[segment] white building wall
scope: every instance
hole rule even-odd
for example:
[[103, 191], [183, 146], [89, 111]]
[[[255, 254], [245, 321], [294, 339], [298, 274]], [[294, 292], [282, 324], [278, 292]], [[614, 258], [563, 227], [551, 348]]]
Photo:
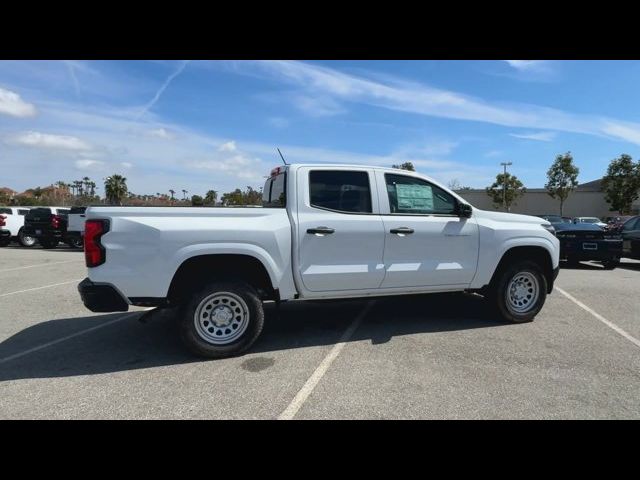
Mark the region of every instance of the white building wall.
[[[595, 216], [601, 218], [618, 214], [610, 211], [603, 192], [595, 191], [573, 191], [564, 204], [563, 215], [572, 217], [583, 216]], [[546, 191], [537, 189], [528, 191], [518, 199], [516, 204], [511, 206], [511, 212], [531, 215], [560, 214], [560, 204], [559, 200], [551, 198]], [[502, 211], [502, 206], [495, 207], [491, 199], [484, 190], [457, 191], [457, 193], [475, 207], [485, 210], [497, 210]], [[640, 200], [633, 204], [637, 214], [640, 209]]]

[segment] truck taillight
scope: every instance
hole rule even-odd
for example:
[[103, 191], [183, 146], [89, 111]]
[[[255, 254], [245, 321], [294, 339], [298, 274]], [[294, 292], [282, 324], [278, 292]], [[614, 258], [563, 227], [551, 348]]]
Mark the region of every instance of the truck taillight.
[[51, 218], [51, 224], [52, 228], [56, 229], [60, 227], [60, 223], [61, 219], [59, 215], [55, 215], [54, 213]]
[[88, 220], [85, 222], [84, 243], [84, 247], [86, 266], [90, 268], [98, 266], [104, 263], [106, 259], [106, 252], [100, 241], [101, 237], [109, 230], [109, 224], [108, 220]]
[[6, 224], [5, 219], [6, 221], [6, 216], [2, 215], [0, 215], [0, 227], [5, 226]]

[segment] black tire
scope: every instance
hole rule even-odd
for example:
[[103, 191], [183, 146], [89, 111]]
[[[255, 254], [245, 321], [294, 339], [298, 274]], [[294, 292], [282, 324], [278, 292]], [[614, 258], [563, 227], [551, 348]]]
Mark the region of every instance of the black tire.
[[[181, 339], [187, 348], [196, 355], [207, 358], [223, 358], [237, 355], [248, 349], [256, 340], [262, 331], [264, 323], [264, 312], [262, 302], [256, 290], [246, 283], [237, 281], [227, 281], [225, 282], [215, 282], [207, 285], [189, 299], [178, 311], [178, 320]], [[229, 343], [217, 344], [207, 340], [203, 335], [209, 335], [213, 337], [223, 330], [230, 335], [234, 335], [230, 328], [234, 325], [220, 326], [212, 322], [205, 326], [207, 320], [201, 316], [221, 308], [225, 314], [230, 311], [233, 318], [238, 319], [230, 307], [221, 303], [212, 310], [206, 309], [219, 295], [221, 299], [228, 294], [238, 297], [244, 302], [244, 306], [240, 304], [234, 305], [235, 310], [242, 309], [242, 323], [239, 328], [244, 330], [237, 338], [233, 338]], [[204, 328], [212, 333], [203, 332]]]
[[4, 238], [0, 239], [0, 247], [7, 247], [10, 243], [10, 238]]
[[56, 248], [59, 242], [55, 239], [46, 239], [42, 238], [40, 239], [39, 239], [41, 246], [45, 249], [51, 249]]
[[603, 266], [606, 270], [612, 270], [616, 268], [619, 265], [620, 261], [618, 258], [612, 258], [601, 262]]
[[83, 249], [84, 245], [82, 237], [73, 237], [69, 239], [68, 244], [70, 248], [79, 249]]
[[[497, 273], [490, 291], [490, 300], [494, 306], [497, 313], [504, 320], [513, 323], [523, 323], [532, 321], [539, 312], [545, 303], [547, 292], [547, 281], [541, 269], [536, 263], [529, 261], [520, 261], [504, 267]], [[530, 305], [526, 305], [526, 283], [522, 286], [525, 296], [522, 301], [523, 305], [519, 307], [524, 311], [516, 311], [512, 303], [507, 300], [507, 295], [510, 289], [512, 280], [523, 274], [528, 278], [536, 278], [538, 294], [536, 299], [531, 301]], [[528, 283], [533, 283], [530, 279]]]
[[32, 247], [37, 243], [37, 239], [34, 237], [29, 235], [25, 235], [23, 229], [20, 229], [19, 233], [18, 234], [18, 241], [22, 247], [30, 248]]

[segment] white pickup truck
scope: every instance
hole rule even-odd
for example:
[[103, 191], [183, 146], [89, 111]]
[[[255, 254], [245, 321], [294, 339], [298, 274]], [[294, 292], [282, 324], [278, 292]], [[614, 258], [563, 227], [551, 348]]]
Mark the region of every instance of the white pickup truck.
[[0, 207], [0, 247], [8, 246], [11, 240], [15, 240], [25, 247], [32, 247], [36, 242], [36, 238], [32, 236], [25, 234], [24, 229], [25, 216], [29, 211], [30, 207]]
[[130, 305], [176, 308], [182, 339], [190, 350], [199, 355], [214, 358], [237, 354], [250, 347], [260, 334], [264, 323], [263, 301], [311, 300], [460, 291], [476, 292], [486, 297], [501, 318], [513, 322], [530, 322], [541, 309], [557, 275], [559, 266], [559, 243], [549, 222], [537, 217], [477, 210], [451, 191], [426, 176], [402, 170], [362, 166], [301, 164], [276, 167], [264, 185], [262, 207], [217, 208], [91, 207], [86, 211], [85, 254], [89, 275], [78, 287], [85, 306], [95, 312], [126, 311]]

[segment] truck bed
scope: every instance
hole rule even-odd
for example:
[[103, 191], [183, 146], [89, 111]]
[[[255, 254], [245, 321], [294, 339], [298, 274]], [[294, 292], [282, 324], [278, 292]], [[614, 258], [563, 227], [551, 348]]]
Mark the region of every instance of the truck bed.
[[89, 269], [89, 279], [96, 283], [109, 283], [129, 298], [157, 298], [166, 296], [174, 273], [184, 261], [193, 256], [212, 254], [241, 254], [253, 256], [264, 263], [274, 284], [280, 286], [281, 291], [295, 291], [291, 270], [291, 224], [286, 210], [282, 208], [238, 207], [100, 207], [87, 208], [86, 219], [108, 219], [110, 223], [109, 231], [103, 236], [101, 241], [107, 251], [105, 264]]

